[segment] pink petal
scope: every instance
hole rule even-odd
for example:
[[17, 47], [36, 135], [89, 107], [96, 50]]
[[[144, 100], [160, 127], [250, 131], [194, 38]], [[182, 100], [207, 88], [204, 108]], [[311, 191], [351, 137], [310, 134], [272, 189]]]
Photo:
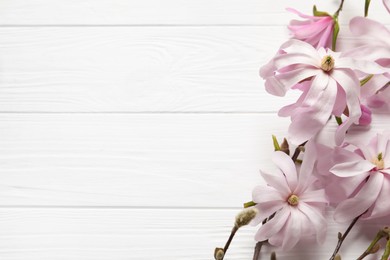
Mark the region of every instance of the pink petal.
[[346, 200], [340, 203], [337, 207], [334, 214], [334, 219], [338, 222], [345, 222], [349, 221], [362, 214], [371, 207], [377, 198], [382, 186], [383, 178], [384, 178], [382, 174], [372, 174], [365, 185], [363, 187], [357, 194], [355, 197]]
[[342, 177], [348, 177], [355, 176], [369, 172], [369, 171], [375, 167], [372, 163], [366, 160], [362, 159], [358, 161], [351, 161], [337, 164], [330, 169], [330, 173], [331, 172], [337, 176]]
[[335, 177], [339, 179], [337, 180], [327, 187], [327, 193], [337, 193], [338, 197], [342, 194], [342, 200], [344, 200], [348, 197], [352, 195], [365, 180], [370, 174], [369, 172], [351, 177], [339, 178], [341, 177]]
[[[292, 116], [292, 122], [289, 128], [290, 141], [295, 144], [299, 144], [311, 138], [320, 131], [328, 120], [333, 108], [337, 91], [337, 86], [334, 80], [329, 81], [328, 84], [323, 91], [320, 90], [324, 88], [323, 84], [327, 82], [325, 77], [320, 74], [314, 78], [311, 89], [301, 107], [297, 109]], [[317, 93], [317, 97], [313, 97], [316, 95]]]
[[286, 204], [286, 202], [285, 202], [271, 201], [273, 202], [258, 204], [255, 206], [258, 210], [258, 212], [255, 218], [255, 221], [253, 221], [252, 225], [256, 225], [260, 224], [263, 220], [269, 217], [274, 213], [278, 211], [283, 208]]
[[349, 118], [343, 122], [343, 124], [339, 126], [336, 132], [336, 144], [340, 145], [344, 139], [346, 132], [352, 124], [357, 123], [361, 115], [361, 112], [359, 99], [360, 85], [359, 81], [356, 76], [351, 70], [344, 69], [332, 70], [331, 77], [335, 79], [346, 92], [347, 105], [349, 110]]
[[302, 164], [299, 173], [299, 179], [297, 188], [294, 191], [295, 194], [302, 195], [310, 184], [312, 184], [313, 180], [313, 176], [314, 166], [317, 160], [317, 148], [312, 140], [305, 144], [305, 151]]
[[302, 69], [297, 69], [292, 71], [286, 72], [267, 78], [266, 79], [265, 86], [268, 93], [278, 96], [284, 96], [288, 89], [289, 89], [297, 83], [314, 75], [318, 72], [318, 69], [306, 68], [300, 68]]
[[310, 19], [321, 19], [321, 17], [311, 16], [312, 15], [307, 15], [293, 8], [286, 8], [286, 10], [292, 13], [296, 14], [301, 17], [303, 18]]
[[326, 196], [324, 188], [319, 190], [305, 191], [303, 194], [299, 195], [300, 202], [302, 201], [308, 203], [314, 202], [319, 203], [328, 203]]
[[345, 110], [346, 108], [346, 94], [344, 90], [341, 86], [338, 86], [337, 89], [337, 94], [335, 103], [333, 109], [332, 114], [336, 116], [341, 116]]
[[[390, 70], [379, 65], [375, 62], [371, 61], [358, 59], [354, 59], [347, 57], [343, 57], [338, 59], [335, 63], [335, 68], [338, 69], [348, 69], [357, 70], [365, 73], [372, 74], [381, 74], [389, 71]], [[376, 52], [378, 51], [377, 49]]]
[[276, 189], [285, 198], [291, 194], [291, 191], [289, 187], [286, 179], [284, 175], [279, 169], [276, 169], [271, 172], [273, 173], [269, 173], [262, 171], [260, 171], [262, 176], [268, 185], [269, 185]]
[[298, 207], [301, 212], [306, 215], [309, 220], [314, 228], [316, 232], [316, 236], [318, 244], [319, 243], [323, 243], [326, 237], [327, 222], [323, 216], [322, 214], [321, 214], [316, 210], [312, 207], [303, 202], [304, 203], [300, 203]]
[[281, 49], [288, 53], [293, 54], [291, 53], [305, 54], [316, 59], [321, 60], [322, 57], [320, 57], [316, 49], [311, 45], [303, 41], [298, 40], [294, 39], [291, 39], [281, 46]]
[[370, 218], [374, 218], [386, 216], [390, 216], [390, 205], [389, 201], [390, 187], [390, 176], [384, 176], [383, 184], [380, 192], [373, 207], [373, 209], [369, 217]]
[[313, 57], [309, 56], [305, 54], [296, 53], [292, 53], [290, 54], [285, 54], [274, 58], [274, 63], [277, 70], [286, 67], [290, 65], [298, 64], [302, 64], [312, 66], [318, 68], [319, 68], [319, 61]]
[[331, 38], [330, 36], [332, 32], [333, 28], [333, 26], [328, 26], [328, 28], [326, 28], [326, 29], [322, 34], [322, 36], [316, 47], [318, 48], [321, 47], [326, 47], [328, 45]]
[[290, 190], [294, 190], [297, 184], [297, 173], [295, 165], [290, 156], [289, 156], [285, 153], [280, 151], [276, 151], [278, 152], [273, 153], [272, 158], [273, 163], [283, 172], [286, 179], [289, 187], [290, 187]]
[[282, 229], [290, 215], [290, 209], [287, 207], [285, 207], [278, 212], [277, 212], [275, 216], [269, 221], [265, 224], [260, 227], [255, 236], [255, 240], [258, 241], [262, 241], [266, 240], [271, 237]]
[[290, 212], [291, 212], [289, 219], [287, 220], [285, 232], [285, 238], [284, 238], [282, 246], [283, 250], [289, 250], [291, 249], [297, 244], [301, 237], [302, 228], [302, 224], [307, 220], [306, 216], [300, 213], [301, 212], [297, 209], [292, 207]]
[[[374, 38], [375, 39], [379, 39], [383, 41], [384, 42], [388, 42], [388, 37], [390, 36], [390, 32], [389, 31], [385, 26], [380, 23], [370, 19], [361, 17], [356, 17], [350, 20], [350, 31], [355, 35], [361, 35], [370, 36]], [[388, 7], [388, 4], [389, 0], [385, 0], [387, 1], [387, 6], [384, 0], [384, 2], [386, 7]]]
[[256, 186], [253, 190], [252, 195], [253, 201], [257, 203], [261, 203], [268, 202], [273, 201], [271, 202], [277, 201], [281, 201], [279, 202], [285, 201], [285, 199], [278, 191], [273, 188], [269, 186]]

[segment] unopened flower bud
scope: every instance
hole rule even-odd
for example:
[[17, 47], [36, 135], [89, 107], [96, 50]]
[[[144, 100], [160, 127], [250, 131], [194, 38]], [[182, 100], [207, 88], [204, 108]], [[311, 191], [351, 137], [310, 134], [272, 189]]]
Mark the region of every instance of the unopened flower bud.
[[235, 222], [235, 227], [238, 228], [249, 224], [252, 219], [256, 216], [257, 212], [258, 212], [256, 208], [252, 207], [252, 208], [245, 209], [239, 213], [236, 217]]
[[288, 155], [290, 154], [289, 145], [287, 140], [285, 139], [287, 138], [284, 138], [282, 143], [280, 147], [280, 150]]
[[215, 248], [214, 256], [215, 260], [223, 260], [224, 256], [224, 252], [223, 248]]
[[363, 105], [360, 105], [361, 111], [361, 115], [359, 119], [359, 125], [366, 126], [370, 124], [372, 120], [372, 114], [371, 110], [367, 107]]

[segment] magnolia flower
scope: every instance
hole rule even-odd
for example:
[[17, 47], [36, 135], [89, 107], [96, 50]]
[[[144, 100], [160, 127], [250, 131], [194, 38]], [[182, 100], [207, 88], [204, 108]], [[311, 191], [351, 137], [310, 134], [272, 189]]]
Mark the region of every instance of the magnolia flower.
[[[346, 50], [346, 55], [351, 56], [356, 56], [361, 57], [367, 60], [374, 61], [384, 67], [390, 68], [390, 31], [383, 25], [373, 20], [361, 17], [354, 17], [350, 23], [350, 29], [356, 38], [355, 48], [350, 48], [353, 46], [345, 46], [345, 48], [349, 48], [351, 50]], [[389, 112], [390, 99], [386, 98], [386, 91], [389, 92], [390, 74], [389, 72], [378, 75], [376, 75], [369, 79], [367, 83], [361, 88], [361, 100], [371, 108], [384, 111]]]
[[287, 10], [298, 15], [299, 16], [306, 19], [305, 21], [293, 20], [290, 22], [289, 29], [292, 33], [294, 38], [300, 40], [304, 41], [310, 44], [316, 48], [323, 47], [330, 47], [334, 23], [332, 16], [314, 16], [306, 15], [292, 8], [288, 8]]
[[388, 200], [390, 192], [390, 133], [379, 134], [370, 141], [368, 145], [358, 145], [356, 150], [352, 151], [345, 148], [336, 147], [334, 151], [335, 164], [329, 171], [338, 177], [338, 182], [328, 188], [332, 190], [341, 190], [347, 198], [344, 201], [340, 202], [336, 208], [334, 216], [335, 220], [339, 222], [344, 222], [349, 221], [364, 213], [363, 218], [373, 218], [386, 216], [390, 216], [390, 204]]
[[322, 213], [324, 207], [327, 203], [324, 189], [314, 189], [314, 183], [315, 179], [312, 173], [316, 156], [315, 152], [306, 152], [303, 161], [299, 174], [293, 161], [286, 153], [278, 151], [274, 153], [272, 159], [274, 163], [278, 168], [271, 172], [260, 171], [262, 176], [268, 185], [257, 186], [253, 191], [253, 201], [257, 203], [256, 207], [259, 211], [256, 217], [258, 224], [264, 219], [275, 213], [272, 219], [260, 227], [255, 236], [256, 241], [268, 240], [270, 244], [281, 247], [286, 250], [290, 249], [296, 245], [301, 238], [316, 234], [317, 242], [323, 242], [326, 234], [326, 221]]
[[293, 143], [298, 144], [310, 139], [322, 129], [331, 115], [340, 116], [348, 109], [348, 117], [338, 128], [336, 132], [336, 144], [341, 144], [348, 128], [354, 123], [358, 123], [361, 113], [360, 103], [359, 99], [360, 93], [360, 82], [354, 70], [371, 74], [378, 74], [387, 71], [382, 67], [372, 61], [357, 60], [350, 57], [344, 57], [342, 53], [334, 52], [332, 50], [321, 48], [317, 50], [309, 44], [298, 40], [291, 40], [282, 45], [277, 55], [267, 64], [260, 69], [260, 76], [265, 79], [265, 87], [268, 92], [274, 95], [283, 96], [291, 88], [301, 90], [303, 93], [296, 103], [282, 108], [279, 112], [279, 116], [290, 116], [292, 122], [289, 128], [290, 139]]

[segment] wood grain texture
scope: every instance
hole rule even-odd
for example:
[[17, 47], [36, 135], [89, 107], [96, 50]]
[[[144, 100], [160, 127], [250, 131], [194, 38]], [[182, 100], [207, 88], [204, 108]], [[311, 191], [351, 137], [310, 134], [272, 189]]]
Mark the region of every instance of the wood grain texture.
[[[0, 161], [1, 205], [58, 205], [79, 206], [83, 205], [181, 207], [239, 207], [245, 202], [251, 199], [251, 192], [254, 186], [262, 182], [257, 170], [272, 166], [270, 159], [272, 148], [271, 133], [281, 138], [286, 135], [289, 119], [279, 118], [273, 114], [176, 114], [141, 114], [137, 115], [95, 114], [44, 115], [40, 114], [0, 114]], [[388, 128], [389, 117], [375, 118], [371, 133]], [[333, 122], [324, 133], [330, 133], [336, 129]], [[325, 136], [327, 143], [333, 139]]]
[[[263, 81], [258, 74], [259, 67], [268, 61], [276, 51], [276, 46], [285, 41], [287, 34], [285, 27], [208, 27], [204, 28], [188, 27], [141, 27], [85, 28], [72, 27], [68, 28], [0, 28], [0, 44], [2, 52], [0, 62], [0, 111], [27, 112], [152, 112], [160, 111], [211, 112], [275, 112], [283, 105], [291, 103], [298, 95], [292, 95], [290, 99], [271, 96], [264, 90]], [[267, 35], [273, 34], [273, 44], [269, 44]]]
[[[155, 0], [132, 1], [114, 0], [70, 0], [66, 1], [56, 0], [2, 0], [0, 4], [0, 25], [116, 25], [120, 24], [141, 25], [208, 25], [213, 24], [230, 25], [234, 24], [245, 25], [285, 25], [295, 16], [286, 12], [285, 7], [293, 7], [309, 14], [311, 13], [313, 4], [317, 4], [318, 8], [334, 14], [340, 2], [335, 0], [323, 1], [317, 1], [311, 0], [290, 2], [285, 0], [247, 0], [243, 1], [237, 0], [184, 0], [167, 0], [163, 1]], [[341, 23], [346, 23], [351, 16], [363, 15], [364, 1], [346, 1], [343, 14], [341, 18]], [[377, 19], [386, 18], [388, 15], [381, 1], [371, 1], [371, 14]]]
[[289, 121], [277, 119], [274, 114], [240, 114], [236, 115], [224, 114], [209, 115], [199, 114], [146, 114], [132, 115], [102, 114], [36, 115], [2, 114], [0, 128], [0, 182], [3, 186], [1, 205], [116, 205], [143, 206], [208, 207], [240, 207], [244, 201], [251, 200], [252, 181], [260, 181], [258, 170], [261, 164], [267, 164], [272, 147], [271, 133], [282, 137]]
[[[10, 260], [93, 260], [119, 260], [132, 259], [136, 260], [151, 259], [176, 260], [198, 260], [211, 259], [215, 247], [223, 245], [229, 235], [237, 210], [190, 209], [186, 210], [168, 209], [42, 209], [33, 208], [23, 209], [1, 208], [0, 213], [0, 258]], [[308, 246], [302, 243], [296, 248], [288, 252], [282, 252], [276, 248], [278, 259], [283, 260], [320, 259], [328, 259], [336, 242], [337, 232], [346, 229], [345, 225], [336, 224], [330, 219], [326, 242], [321, 246]], [[358, 224], [346, 241], [341, 251], [343, 259], [356, 259], [385, 221], [383, 219], [375, 222], [363, 222]], [[235, 237], [225, 259], [252, 259], [254, 244], [253, 238], [257, 228], [249, 226], [241, 228]], [[261, 259], [269, 259], [269, 255], [275, 248], [268, 246], [264, 246]], [[379, 259], [379, 254], [366, 259]]]

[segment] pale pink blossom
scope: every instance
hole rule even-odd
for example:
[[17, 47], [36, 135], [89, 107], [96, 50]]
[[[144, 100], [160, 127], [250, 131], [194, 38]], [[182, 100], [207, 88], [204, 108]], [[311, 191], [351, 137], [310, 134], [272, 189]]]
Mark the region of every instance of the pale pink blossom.
[[344, 138], [346, 132], [351, 125], [358, 122], [361, 115], [360, 100], [360, 83], [355, 71], [372, 74], [384, 73], [387, 70], [372, 61], [368, 61], [346, 57], [341, 53], [327, 49], [321, 48], [317, 50], [312, 46], [305, 42], [293, 39], [283, 44], [275, 57], [267, 64], [260, 69], [260, 76], [265, 79], [265, 87], [268, 92], [274, 95], [280, 96], [284, 96], [289, 89], [298, 89], [303, 92], [297, 102], [283, 108], [279, 112], [279, 116], [290, 116], [292, 121], [289, 130], [290, 139], [293, 143], [298, 144], [308, 140], [319, 132], [324, 126], [331, 115], [340, 116], [348, 109], [348, 116], [338, 128], [335, 136], [336, 144], [341, 144]]
[[302, 18], [307, 19], [303, 21], [297, 20], [292, 20], [288, 27], [292, 34], [293, 34], [293, 38], [304, 41], [310, 44], [316, 48], [323, 47], [330, 47], [334, 24], [333, 18], [330, 16], [314, 16], [306, 15], [292, 8], [286, 9], [291, 12], [296, 14]]
[[338, 179], [328, 186], [329, 193], [335, 193], [342, 194], [346, 197], [337, 205], [334, 216], [335, 220], [339, 222], [347, 222], [364, 213], [362, 217], [367, 219], [386, 216], [390, 216], [390, 205], [389, 201], [390, 187], [390, 136], [388, 132], [384, 134], [379, 134], [366, 145], [351, 146], [345, 147], [336, 147], [333, 152], [334, 165], [330, 170]]
[[328, 202], [325, 193], [324, 189], [315, 188], [314, 183], [316, 179], [312, 174], [316, 156], [315, 152], [305, 152], [301, 168], [298, 175], [296, 166], [290, 157], [282, 152], [274, 152], [272, 159], [277, 168], [271, 172], [261, 171], [261, 174], [268, 185], [257, 186], [253, 191], [253, 201], [257, 203], [256, 207], [260, 211], [256, 217], [257, 223], [259, 223], [266, 218], [275, 213], [272, 219], [260, 227], [255, 236], [256, 241], [268, 240], [270, 244], [281, 247], [286, 250], [290, 249], [296, 245], [300, 240], [315, 235], [318, 242], [322, 243], [326, 234], [326, 227], [327, 223], [323, 215], [323, 211]]
[[[380, 23], [370, 19], [361, 17], [355, 17], [350, 22], [350, 29], [354, 36], [356, 36], [354, 46], [349, 46], [350, 50], [346, 50], [346, 55], [354, 57], [360, 57], [370, 61], [374, 61], [384, 67], [390, 68], [390, 31], [385, 26]], [[385, 73], [373, 76], [361, 89], [361, 100], [369, 107], [381, 112], [390, 112], [390, 100], [386, 94], [389, 90], [390, 77], [390, 73], [386, 72]]]

